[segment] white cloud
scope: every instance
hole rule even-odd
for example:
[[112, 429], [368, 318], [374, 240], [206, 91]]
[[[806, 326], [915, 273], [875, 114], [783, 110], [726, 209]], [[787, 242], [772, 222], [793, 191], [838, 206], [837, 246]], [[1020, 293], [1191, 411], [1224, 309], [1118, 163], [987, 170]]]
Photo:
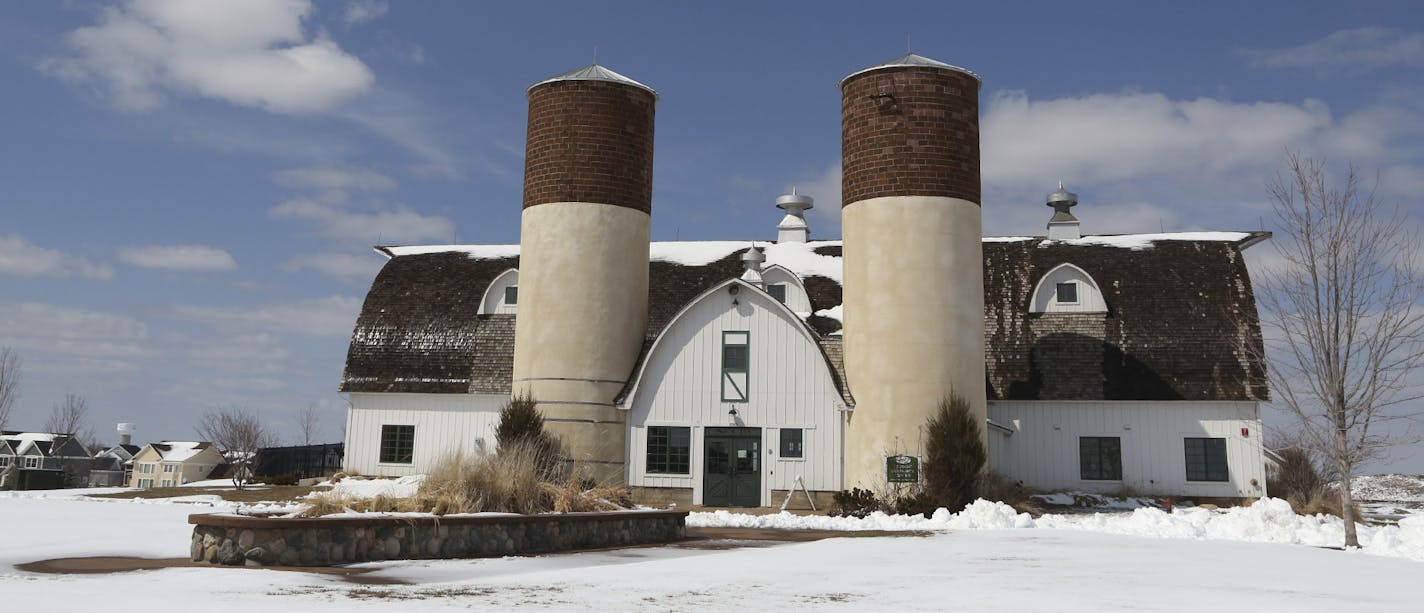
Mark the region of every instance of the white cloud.
[[1398, 29], [1378, 27], [1366, 27], [1337, 31], [1315, 41], [1289, 48], [1245, 51], [1254, 65], [1267, 68], [1313, 69], [1322, 74], [1341, 72], [1363, 72], [1394, 66], [1415, 68], [1424, 67], [1424, 33], [1410, 33]]
[[300, 168], [281, 171], [273, 175], [276, 182], [286, 186], [322, 190], [332, 192], [365, 191], [377, 191], [393, 189], [397, 184], [395, 180], [383, 174], [367, 169], [311, 168]]
[[791, 185], [800, 193], [814, 198], [814, 206], [807, 214], [809, 228], [812, 240], [826, 239], [839, 236], [841, 228], [841, 208], [842, 169], [838, 161], [820, 174], [808, 177]]
[[188, 351], [189, 357], [197, 363], [208, 368], [229, 373], [280, 373], [287, 367], [285, 363], [290, 354], [287, 348], [281, 345], [278, 337], [269, 333], [233, 335], [205, 341], [197, 344]]
[[325, 298], [261, 306], [218, 307], [188, 305], [175, 306], [174, 315], [180, 318], [207, 324], [223, 329], [252, 333], [291, 334], [295, 335], [349, 337], [362, 304], [362, 299], [349, 296], [332, 296]]
[[299, 113], [329, 110], [369, 90], [375, 79], [368, 66], [322, 35], [308, 39], [302, 24], [314, 9], [308, 0], [213, 0], [205, 3], [182, 0], [131, 0], [120, 7], [105, 8], [97, 25], [79, 28], [65, 37], [71, 55], [47, 59], [40, 64], [42, 70], [72, 82], [101, 84], [121, 109], [138, 111], [161, 107], [166, 94], [190, 93], [278, 113]]
[[145, 246], [121, 248], [118, 252], [120, 260], [132, 265], [145, 268], [191, 271], [222, 271], [235, 270], [237, 265], [233, 257], [225, 250], [203, 245], [149, 245]]
[[80, 276], [104, 280], [112, 279], [114, 272], [108, 265], [96, 264], [85, 258], [67, 255], [59, 251], [40, 247], [29, 242], [22, 236], [16, 234], [0, 235], [0, 273], [31, 277], [61, 277]]
[[21, 302], [0, 302], [0, 344], [13, 347], [25, 356], [27, 369], [31, 367], [48, 372], [117, 372], [137, 370], [136, 360], [154, 354], [147, 346], [148, 328], [141, 322], [127, 317], [96, 311], [41, 303]]
[[282, 267], [289, 272], [295, 272], [311, 269], [335, 278], [355, 280], [371, 280], [384, 264], [383, 258], [373, 253], [368, 256], [361, 256], [349, 253], [335, 252], [297, 256], [287, 261]]
[[354, 0], [348, 4], [341, 18], [348, 27], [384, 17], [389, 12], [389, 4], [384, 0]]
[[1320, 101], [1308, 100], [1299, 105], [1265, 102], [1242, 104], [1211, 99], [1173, 100], [1159, 93], [1129, 92], [1035, 101], [1022, 91], [1004, 91], [991, 96], [981, 124], [984, 184], [989, 185], [1033, 185], [1049, 187], [1058, 179], [1080, 184], [1189, 173], [1220, 172], [1250, 164], [1276, 163], [1285, 146], [1307, 143], [1333, 124], [1329, 109]]
[[271, 215], [278, 218], [303, 219], [316, 222], [320, 231], [333, 239], [386, 243], [435, 239], [451, 240], [454, 233], [454, 224], [447, 218], [436, 216], [426, 216], [402, 206], [395, 210], [370, 213], [348, 211], [334, 205], [307, 200], [298, 199], [281, 203], [269, 211]]

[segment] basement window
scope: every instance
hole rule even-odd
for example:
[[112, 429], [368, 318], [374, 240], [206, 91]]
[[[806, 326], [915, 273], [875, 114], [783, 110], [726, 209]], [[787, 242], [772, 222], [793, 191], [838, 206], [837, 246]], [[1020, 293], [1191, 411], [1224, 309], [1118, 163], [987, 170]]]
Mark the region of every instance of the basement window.
[[1078, 295], [1078, 284], [1075, 282], [1065, 282], [1061, 283], [1056, 283], [1055, 301], [1060, 304], [1078, 304], [1079, 300]]
[[1097, 480], [1118, 481], [1122, 480], [1121, 451], [1121, 442], [1119, 437], [1079, 437], [1080, 447], [1079, 451], [1080, 463], [1080, 479], [1085, 480]]
[[690, 427], [650, 426], [648, 430], [646, 462], [648, 473], [690, 474]]
[[1186, 481], [1203, 481], [1224, 482], [1229, 481], [1225, 438], [1184, 438], [1185, 445]]
[[504, 290], [504, 304], [509, 305], [517, 305], [518, 293], [518, 285], [512, 285], [506, 287]]
[[772, 284], [767, 286], [767, 293], [783, 304], [786, 302], [786, 284]]
[[413, 464], [413, 453], [414, 425], [382, 425], [379, 456], [379, 463], [404, 464]]

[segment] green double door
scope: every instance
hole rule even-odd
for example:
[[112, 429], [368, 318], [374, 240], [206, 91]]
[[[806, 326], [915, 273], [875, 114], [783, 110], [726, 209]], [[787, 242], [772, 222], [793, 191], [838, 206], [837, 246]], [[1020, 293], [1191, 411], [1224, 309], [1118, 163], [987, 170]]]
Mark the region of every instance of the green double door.
[[761, 505], [760, 473], [761, 469], [761, 430], [757, 428], [706, 428], [704, 435], [704, 475], [703, 504], [707, 506], [756, 507]]

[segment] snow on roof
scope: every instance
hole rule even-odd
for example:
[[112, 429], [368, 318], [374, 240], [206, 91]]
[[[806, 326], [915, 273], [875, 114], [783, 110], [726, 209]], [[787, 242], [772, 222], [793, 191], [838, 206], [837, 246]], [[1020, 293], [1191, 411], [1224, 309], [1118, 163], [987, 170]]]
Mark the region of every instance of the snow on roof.
[[1251, 236], [1248, 232], [1181, 232], [1176, 233], [1137, 234], [1086, 236], [1081, 238], [1058, 241], [1048, 240], [1040, 243], [1040, 247], [1058, 243], [1069, 245], [1120, 247], [1138, 251], [1152, 248], [1154, 241], [1208, 241], [1239, 242]]
[[1034, 237], [1016, 236], [1006, 236], [1002, 237], [982, 237], [981, 242], [988, 243], [1011, 242], [1021, 242], [1025, 241], [1036, 240]]
[[65, 436], [51, 433], [29, 432], [7, 432], [2, 437], [14, 440], [18, 442], [52, 442], [56, 437]]
[[185, 461], [197, 455], [212, 445], [205, 442], [165, 441], [152, 445], [164, 461], [179, 462]]

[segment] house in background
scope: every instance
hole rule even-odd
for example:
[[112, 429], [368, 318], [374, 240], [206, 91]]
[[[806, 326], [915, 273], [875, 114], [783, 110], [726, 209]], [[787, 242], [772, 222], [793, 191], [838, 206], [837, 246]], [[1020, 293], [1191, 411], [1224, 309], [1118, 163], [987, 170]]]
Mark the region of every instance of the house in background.
[[194, 442], [165, 441], [144, 446], [132, 459], [133, 468], [129, 486], [134, 488], [173, 487], [210, 478], [216, 468], [227, 463], [223, 456], [211, 442]]
[[89, 487], [124, 487], [131, 481], [132, 458], [141, 450], [140, 446], [132, 444], [132, 434], [135, 428], [133, 423], [118, 423], [117, 428], [119, 443], [95, 454], [89, 476]]
[[87, 483], [92, 460], [87, 449], [71, 434], [5, 431], [0, 433], [0, 489], [38, 490], [80, 486]]

